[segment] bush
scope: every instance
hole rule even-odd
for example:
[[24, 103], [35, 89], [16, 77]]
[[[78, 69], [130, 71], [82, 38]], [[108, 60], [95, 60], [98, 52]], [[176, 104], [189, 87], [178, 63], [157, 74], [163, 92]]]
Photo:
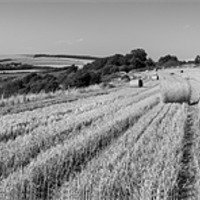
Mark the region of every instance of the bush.
[[167, 67], [179, 65], [180, 63], [177, 57], [175, 56], [169, 55], [168, 55], [161, 57], [158, 61], [158, 65], [161, 66]]
[[200, 64], [200, 56], [198, 55], [197, 55], [194, 62], [196, 63], [194, 64]]

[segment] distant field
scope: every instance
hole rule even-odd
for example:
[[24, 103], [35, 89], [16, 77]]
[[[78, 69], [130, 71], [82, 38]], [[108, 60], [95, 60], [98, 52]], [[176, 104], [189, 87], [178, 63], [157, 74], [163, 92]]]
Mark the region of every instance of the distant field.
[[28, 70], [6, 70], [0, 71], [0, 74], [13, 74], [18, 73], [16, 74], [25, 73], [31, 73], [41, 71], [36, 69], [34, 70], [33, 68], [32, 70], [30, 69]]
[[38, 66], [42, 66], [59, 67], [64, 67], [69, 66], [73, 64], [77, 65], [77, 66], [81, 67], [85, 64], [93, 61], [93, 59], [89, 60], [85, 59], [71, 58], [62, 58], [52, 57], [35, 57], [32, 55], [3, 55], [5, 56], [0, 56], [0, 59], [12, 59], [4, 62], [0, 62], [3, 64], [4, 63], [9, 63], [13, 62], [33, 65]]
[[[11, 200], [127, 200], [150, 200], [154, 199], [163, 200], [186, 199], [198, 199], [200, 184], [199, 172], [200, 164], [200, 135], [199, 130], [200, 116], [199, 103], [192, 105], [185, 103], [170, 102], [172, 103], [162, 103], [160, 83], [167, 78], [174, 81], [174, 87], [177, 81], [190, 81], [192, 89], [200, 83], [200, 69], [184, 69], [182, 74], [179, 69], [165, 70], [162, 80], [152, 80], [151, 77], [156, 71], [144, 72], [140, 74], [144, 81], [144, 88], [132, 87], [126, 83], [111, 89], [100, 89], [91, 93], [79, 93], [79, 97], [70, 100], [70, 92], [63, 95], [59, 95], [49, 100], [40, 100], [12, 105], [2, 107], [5, 111], [0, 113], [0, 199]], [[194, 89], [200, 94], [200, 86]]]
[[52, 71], [46, 67], [54, 68], [53, 69], [66, 67], [70, 66], [74, 64], [80, 68], [84, 67], [82, 66], [93, 61], [93, 59], [90, 60], [86, 59], [72, 58], [52, 57], [34, 57], [34, 55], [0, 55], [0, 64], [18, 63], [31, 65], [35, 66], [35, 69], [19, 69], [13, 70], [15, 69], [4, 70], [0, 70], [0, 88], [3, 82], [1, 80], [1, 79], [6, 80], [4, 79], [11, 78], [21, 78], [33, 72], [38, 72], [43, 73], [48, 72], [48, 73], [56, 76], [61, 74], [63, 70], [59, 71]]

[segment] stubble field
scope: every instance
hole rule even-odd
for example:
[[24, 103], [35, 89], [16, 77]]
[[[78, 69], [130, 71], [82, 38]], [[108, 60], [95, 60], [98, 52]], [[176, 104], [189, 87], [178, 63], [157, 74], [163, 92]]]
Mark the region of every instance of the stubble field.
[[[198, 199], [200, 195], [200, 163], [199, 104], [188, 105], [187, 103], [163, 103], [161, 96], [160, 80], [145, 80], [143, 88], [132, 87], [126, 84], [121, 87], [108, 90], [107, 92], [76, 99], [70, 102], [59, 101], [45, 102], [37, 106], [20, 105], [21, 109], [10, 109], [10, 112], [3, 112], [0, 116], [0, 199], [5, 200], [112, 200], [144, 200], [161, 199], [165, 200], [176, 199]], [[177, 68], [173, 72], [175, 77], [190, 78], [191, 87], [198, 93], [198, 85], [200, 81], [200, 69], [186, 69], [182, 75]]]

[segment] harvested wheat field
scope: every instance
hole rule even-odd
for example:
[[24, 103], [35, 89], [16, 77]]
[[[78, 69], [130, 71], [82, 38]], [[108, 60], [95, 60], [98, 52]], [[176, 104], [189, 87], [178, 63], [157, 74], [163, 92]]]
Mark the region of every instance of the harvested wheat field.
[[[200, 199], [200, 117], [199, 103], [200, 83], [200, 69], [184, 69], [184, 74], [177, 70], [172, 70], [174, 74], [170, 76], [170, 71], [160, 72], [158, 80], [145, 80], [144, 87], [131, 87], [129, 83], [125, 83], [119, 87], [108, 89], [101, 89], [105, 91], [68, 100], [64, 99], [51, 99], [51, 101], [38, 101], [9, 106], [6, 110], [7, 104], [0, 116], [0, 200], [7, 200], [140, 200], [151, 200]], [[187, 78], [182, 76], [188, 74]]]

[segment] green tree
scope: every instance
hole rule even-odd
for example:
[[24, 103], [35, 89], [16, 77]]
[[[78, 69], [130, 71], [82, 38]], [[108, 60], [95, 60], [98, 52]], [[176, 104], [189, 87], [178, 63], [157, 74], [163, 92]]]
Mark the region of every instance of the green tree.
[[154, 61], [150, 58], [149, 57], [146, 61], [146, 66], [149, 68], [154, 68], [156, 65]]
[[176, 56], [170, 55], [169, 54], [165, 56], [159, 58], [158, 62], [161, 66], [162, 65], [170, 61], [173, 62], [171, 61], [179, 62], [178, 58]]
[[147, 54], [144, 49], [137, 48], [139, 49], [132, 50], [131, 53], [132, 57], [134, 57], [134, 58], [144, 62], [147, 60]]
[[198, 54], [195, 59], [195, 64], [199, 64], [200, 62], [200, 56]]

